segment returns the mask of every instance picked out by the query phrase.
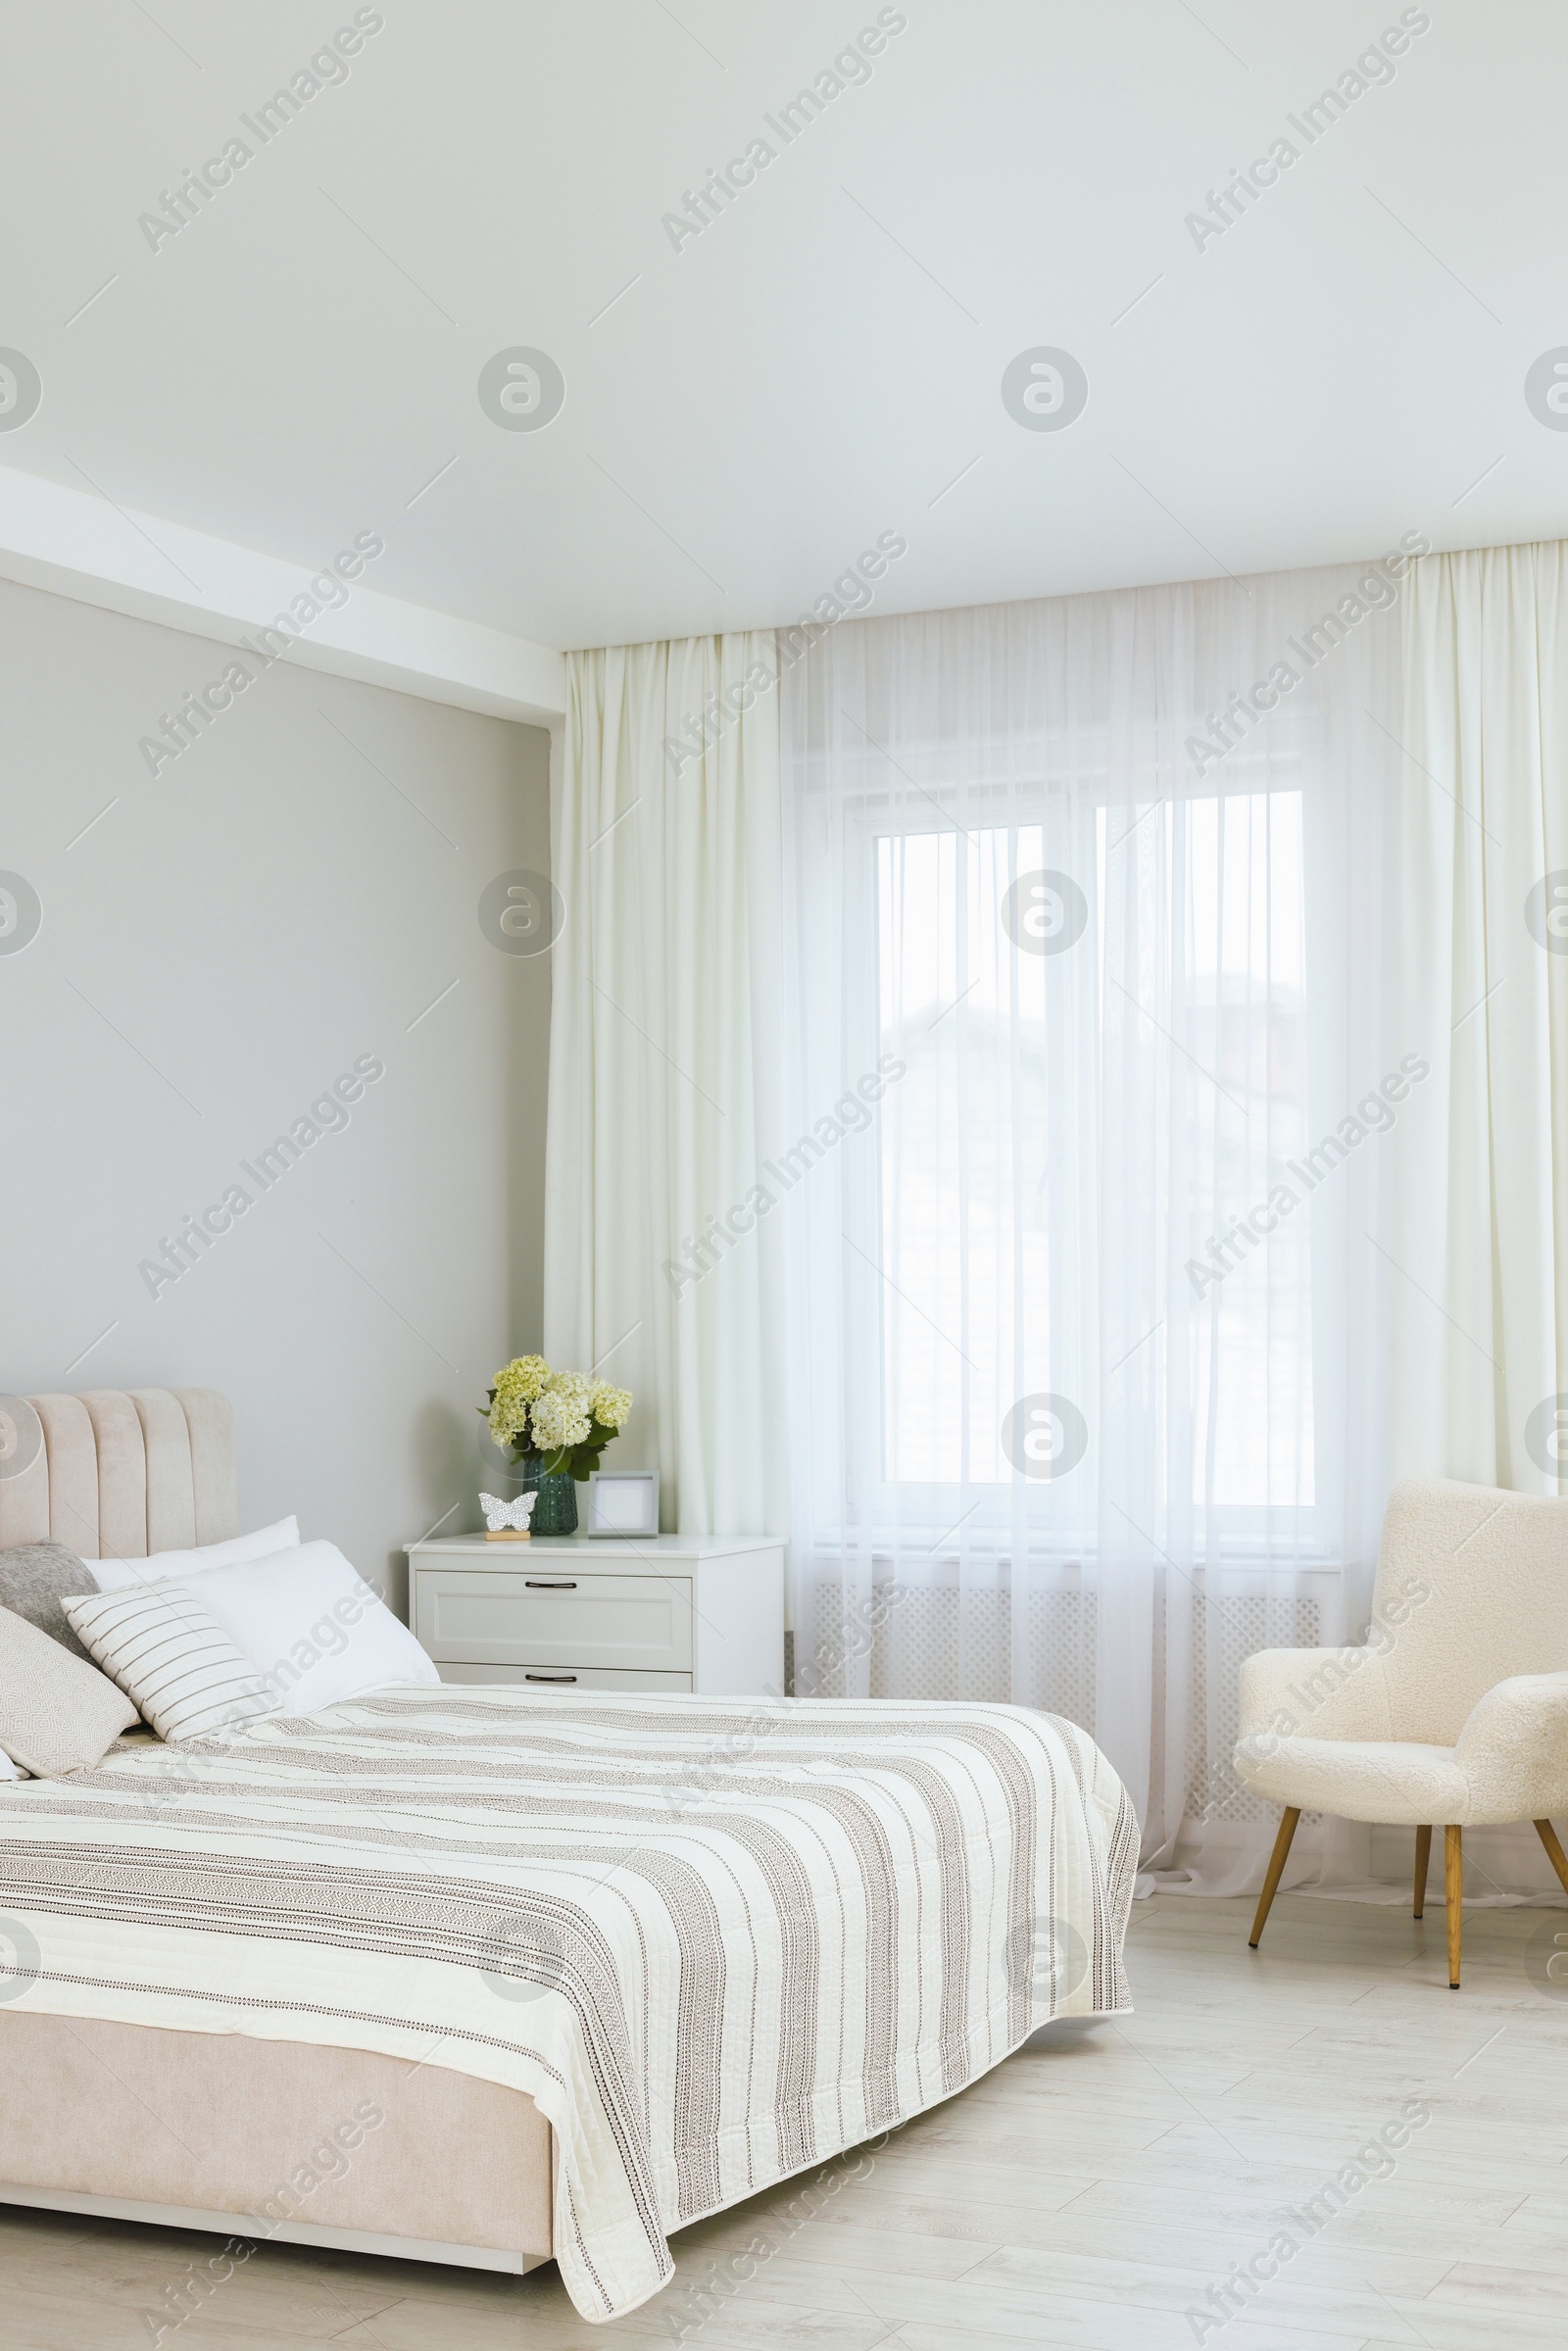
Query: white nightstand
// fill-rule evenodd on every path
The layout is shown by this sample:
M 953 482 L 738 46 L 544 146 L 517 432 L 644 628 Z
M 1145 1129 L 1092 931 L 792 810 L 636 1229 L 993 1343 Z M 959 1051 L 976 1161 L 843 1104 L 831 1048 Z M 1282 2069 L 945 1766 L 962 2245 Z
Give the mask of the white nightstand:
M 410 1622 L 446 1683 L 576 1686 L 580 1689 L 750 1696 L 783 1690 L 784 1546 L 778 1539 L 661 1537 L 618 1541 L 536 1537 L 527 1543 L 494 1542 L 474 1534 L 410 1543 Z

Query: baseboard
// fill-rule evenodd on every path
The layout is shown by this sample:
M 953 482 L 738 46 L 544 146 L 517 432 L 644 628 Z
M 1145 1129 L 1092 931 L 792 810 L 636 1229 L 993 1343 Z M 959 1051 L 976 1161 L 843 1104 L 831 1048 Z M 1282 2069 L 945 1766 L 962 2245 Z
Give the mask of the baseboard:
M 301 2222 L 259 2222 L 255 2215 L 227 2215 L 74 2191 L 0 2182 L 0 2203 L 218 2234 L 259 2241 L 272 2241 L 523 2276 L 552 2257 L 323 2227 Z

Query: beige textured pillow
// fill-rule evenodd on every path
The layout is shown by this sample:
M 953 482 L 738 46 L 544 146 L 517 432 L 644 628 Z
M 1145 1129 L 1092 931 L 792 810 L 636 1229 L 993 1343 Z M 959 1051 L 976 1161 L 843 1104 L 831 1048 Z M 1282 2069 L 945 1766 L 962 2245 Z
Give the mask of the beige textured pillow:
M 0 1748 L 24 1769 L 39 1778 L 54 1778 L 96 1765 L 119 1735 L 138 1719 L 134 1705 L 104 1674 L 70 1653 L 61 1643 L 10 1610 L 0 1607 Z

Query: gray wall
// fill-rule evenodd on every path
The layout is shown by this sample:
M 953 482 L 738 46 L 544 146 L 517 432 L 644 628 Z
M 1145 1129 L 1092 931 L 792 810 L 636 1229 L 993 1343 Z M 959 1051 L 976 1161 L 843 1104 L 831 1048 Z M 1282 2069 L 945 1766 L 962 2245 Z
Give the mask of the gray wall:
M 447 1514 L 445 1532 L 477 1524 L 478 1405 L 497 1362 L 539 1344 L 550 957 L 500 952 L 479 928 L 478 900 L 495 875 L 549 867 L 548 735 L 278 661 L 154 778 L 137 741 L 234 658 L 219 644 L 0 581 L 0 867 L 24 875 L 41 901 L 41 926 L 22 952 L 0 953 L 0 1391 L 20 1393 L 156 1385 L 213 1385 L 236 1405 L 242 1528 L 297 1510 L 304 1537 L 327 1536 L 402 1604 L 402 1546 Z M 296 1125 L 361 1055 L 385 1064 L 345 1114 L 266 1189 L 241 1167 Z M 176 1280 L 150 1285 L 139 1264 L 236 1184 L 252 1200 Z

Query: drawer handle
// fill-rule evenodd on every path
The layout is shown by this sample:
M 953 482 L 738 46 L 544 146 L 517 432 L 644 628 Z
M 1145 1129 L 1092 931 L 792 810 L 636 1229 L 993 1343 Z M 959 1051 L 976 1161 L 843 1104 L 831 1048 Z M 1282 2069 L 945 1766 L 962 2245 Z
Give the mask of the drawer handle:
M 530 1579 L 525 1579 L 525 1589 L 554 1590 L 573 1590 L 577 1588 L 575 1580 L 564 1581 L 549 1581 Z
M 558 1674 L 526 1672 L 525 1681 L 543 1683 L 575 1683 L 578 1677 L 573 1673 L 565 1673 Z

